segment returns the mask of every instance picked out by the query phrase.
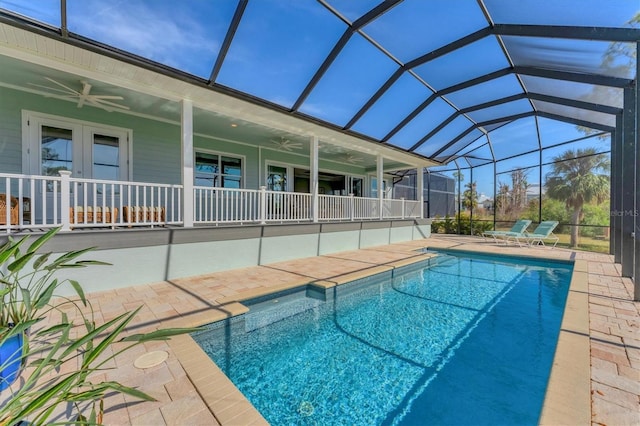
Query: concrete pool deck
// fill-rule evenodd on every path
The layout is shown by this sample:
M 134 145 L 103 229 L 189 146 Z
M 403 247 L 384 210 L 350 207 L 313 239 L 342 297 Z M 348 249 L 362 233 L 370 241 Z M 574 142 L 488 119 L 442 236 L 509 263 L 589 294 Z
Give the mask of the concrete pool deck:
M 137 332 L 166 327 L 201 325 L 244 312 L 246 308 L 237 301 L 313 282 L 334 285 L 419 260 L 426 256 L 415 251 L 421 247 L 449 248 L 500 254 L 533 256 L 577 261 L 575 272 L 541 422 L 545 424 L 584 424 L 631 425 L 640 423 L 640 303 L 632 301 L 633 287 L 631 280 L 620 278 L 619 267 L 609 255 L 554 248 L 520 248 L 516 246 L 503 246 L 475 237 L 437 235 L 427 239 L 253 267 L 91 294 L 89 296 L 101 320 L 106 321 L 139 306 L 143 306 L 131 331 Z M 156 398 L 156 402 L 136 402 L 127 397 L 111 396 L 105 400 L 105 424 L 164 425 L 239 425 L 267 423 L 189 336 L 180 336 L 168 342 L 152 342 L 119 356 L 110 370 L 104 372 L 104 378 L 139 388 Z M 137 368 L 133 363 L 143 354 L 158 351 L 168 353 L 168 360 L 144 369 Z

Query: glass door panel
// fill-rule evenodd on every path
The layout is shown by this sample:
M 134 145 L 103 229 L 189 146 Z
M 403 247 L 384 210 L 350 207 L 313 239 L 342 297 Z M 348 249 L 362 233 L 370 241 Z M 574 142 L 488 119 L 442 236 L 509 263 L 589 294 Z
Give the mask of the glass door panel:
M 59 176 L 59 170 L 66 170 L 73 171 L 73 135 L 71 129 L 67 129 L 48 126 L 42 126 L 40 139 L 41 139 L 40 147 L 41 157 L 41 174 L 47 176 Z
M 350 190 L 350 193 L 357 197 L 362 197 L 363 195 L 363 179 L 361 178 L 353 177 L 349 177 L 350 182 L 349 186 Z
M 268 190 L 277 191 L 287 191 L 287 168 L 279 166 L 270 165 L 268 166 L 267 187 Z
M 121 175 L 120 164 L 120 141 L 118 137 L 96 134 L 94 134 L 93 145 L 92 177 L 95 179 L 108 180 L 119 180 Z

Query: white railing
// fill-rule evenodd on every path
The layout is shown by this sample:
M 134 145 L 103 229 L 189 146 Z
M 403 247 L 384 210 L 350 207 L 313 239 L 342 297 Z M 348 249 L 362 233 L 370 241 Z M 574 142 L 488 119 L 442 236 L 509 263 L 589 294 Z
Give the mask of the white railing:
M 0 173 L 0 229 L 7 233 L 21 229 L 43 229 L 60 226 L 64 230 L 79 228 L 150 226 L 169 224 L 174 225 L 183 225 L 183 187 L 178 185 L 72 178 L 69 172 L 61 171 L 61 176 L 34 176 Z M 194 224 L 225 224 L 307 222 L 313 222 L 313 199 L 312 194 L 270 191 L 263 187 L 258 190 L 202 187 L 194 187 Z M 371 198 L 318 194 L 317 217 L 319 221 L 344 221 L 407 218 L 419 217 L 419 201 L 386 199 Z
M 299 222 L 311 220 L 311 194 L 274 191 L 269 191 L 264 187 L 258 190 L 200 187 L 194 187 L 194 223 L 205 224 L 288 222 Z
M 263 222 L 286 222 L 307 221 L 312 220 L 312 198 L 311 194 L 305 193 L 296 193 L 276 191 L 268 191 L 262 188 L 261 190 L 264 201 L 263 205 L 265 206 L 263 217 Z
M 247 223 L 259 221 L 259 193 L 253 190 L 201 187 L 194 187 L 194 223 L 205 224 L 234 223 Z
M 0 173 L 0 229 L 9 232 L 20 229 L 43 229 L 60 227 L 64 230 L 89 227 L 148 226 L 171 224 L 182 224 L 182 185 L 176 185 L 72 178 L 69 172 L 62 171 L 60 176 L 36 176 Z
M 349 197 L 333 195 L 318 195 L 318 220 L 352 220 L 353 218 L 352 213 L 354 209 L 354 197 L 349 195 Z
M 380 218 L 380 202 L 378 198 L 354 197 L 354 203 L 353 218 L 357 220 L 378 219 Z
M 404 200 L 403 215 L 404 218 L 421 218 L 420 211 L 420 200 Z
M 182 186 L 165 184 L 116 181 L 70 178 L 70 227 L 79 227 L 151 226 L 169 224 L 182 224 Z

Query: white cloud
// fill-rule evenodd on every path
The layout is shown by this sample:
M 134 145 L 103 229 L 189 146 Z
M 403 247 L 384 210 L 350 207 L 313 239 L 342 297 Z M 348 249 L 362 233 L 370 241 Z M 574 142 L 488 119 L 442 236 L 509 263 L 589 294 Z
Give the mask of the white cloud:
M 219 49 L 220 41 L 214 39 L 210 21 L 205 27 L 205 20 L 212 17 L 198 16 L 197 10 L 182 6 L 178 3 L 152 2 L 127 2 L 123 1 L 107 3 L 96 1 L 86 1 L 69 8 L 69 21 L 71 30 L 85 36 L 116 47 L 174 67 L 189 70 L 196 68 L 210 68 L 213 64 L 213 60 Z

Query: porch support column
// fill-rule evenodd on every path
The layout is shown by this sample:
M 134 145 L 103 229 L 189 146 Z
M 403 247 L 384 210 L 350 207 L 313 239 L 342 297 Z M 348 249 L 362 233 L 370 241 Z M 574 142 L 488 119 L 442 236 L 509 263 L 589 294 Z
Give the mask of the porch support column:
M 614 263 L 621 263 L 622 253 L 622 220 L 619 213 L 622 209 L 623 186 L 622 182 L 623 146 L 623 117 L 621 113 L 616 116 L 616 131 L 612 134 L 611 151 L 611 191 L 610 214 L 610 254 L 614 254 Z
M 635 102 L 635 120 L 636 124 L 635 141 L 635 177 L 634 181 L 635 187 L 635 196 L 633 217 L 635 222 L 634 231 L 634 240 L 635 244 L 634 251 L 634 261 L 635 263 L 633 275 L 634 289 L 634 301 L 640 301 L 640 80 L 638 76 L 640 72 L 640 61 L 636 60 Z M 636 52 L 640 51 L 640 41 L 636 45 Z
M 419 201 L 419 214 L 420 218 L 424 218 L 424 167 L 421 166 L 417 168 L 416 173 L 417 200 Z
M 319 206 L 318 183 L 318 138 L 315 134 L 310 137 L 310 189 L 312 197 L 311 204 L 311 218 L 314 223 L 318 222 L 319 216 Z
M 193 106 L 191 100 L 183 99 L 182 102 L 181 125 L 182 180 L 183 190 L 183 222 L 186 229 L 194 226 L 194 159 L 193 136 Z
M 383 218 L 383 190 L 384 192 L 383 183 L 383 158 L 381 154 L 378 154 L 377 158 L 376 167 L 377 187 L 378 199 L 379 215 L 379 219 L 382 220 Z
M 635 96 L 635 89 L 628 88 L 624 90 L 623 127 L 622 166 L 622 182 L 629 184 L 623 185 L 622 204 L 622 212 L 619 213 L 622 219 L 622 240 L 621 275 L 624 277 L 632 277 L 634 269 L 634 237 L 633 237 L 635 222 L 635 188 L 633 183 L 635 179 L 636 127 Z

